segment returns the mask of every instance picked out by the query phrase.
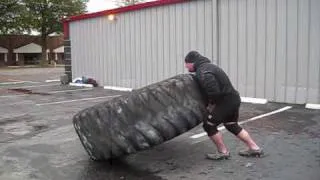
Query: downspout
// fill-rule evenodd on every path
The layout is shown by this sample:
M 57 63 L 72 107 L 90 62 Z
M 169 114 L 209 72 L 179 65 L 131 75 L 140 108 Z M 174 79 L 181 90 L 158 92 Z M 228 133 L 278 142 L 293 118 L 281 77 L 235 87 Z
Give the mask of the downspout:
M 219 63 L 221 63 L 220 56 L 220 7 L 219 9 L 220 5 L 220 0 L 216 0 L 216 18 L 215 16 L 216 20 L 216 39 L 217 37 L 216 44 L 217 60 L 217 64 L 218 66 L 222 65 Z
M 71 58 L 71 47 L 69 26 L 69 22 L 67 19 L 63 21 L 64 35 L 64 57 L 65 75 L 61 79 L 62 84 L 67 84 L 72 81 L 72 75 Z

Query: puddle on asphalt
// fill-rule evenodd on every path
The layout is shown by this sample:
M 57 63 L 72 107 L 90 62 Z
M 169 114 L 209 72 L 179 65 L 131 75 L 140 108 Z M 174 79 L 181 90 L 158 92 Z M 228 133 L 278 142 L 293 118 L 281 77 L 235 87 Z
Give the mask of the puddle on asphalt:
M 15 122 L 13 123 L 9 123 L 1 127 L 3 129 L 3 133 L 6 133 L 18 136 L 21 136 L 32 133 L 32 132 L 39 131 L 48 127 L 45 125 L 31 125 L 26 122 Z
M 31 135 L 39 133 L 41 130 L 49 128 L 48 127 L 48 126 L 42 122 L 39 122 L 35 121 L 29 122 L 27 121 L 28 117 L 17 117 L 13 119 L 8 119 L 0 123 L 0 135 L 1 135 L 8 138 L 1 139 L 1 143 L 2 141 L 4 142 L 12 139 L 13 138 L 22 137 L 27 135 Z
M 24 94 L 30 94 L 45 95 L 51 95 L 49 93 L 39 92 L 35 92 L 31 90 L 27 89 L 20 88 L 17 88 L 13 89 L 9 89 L 7 90 L 11 91 Z
M 5 126 L 1 127 L 3 129 L 3 133 L 10 134 L 17 136 L 22 136 L 30 133 L 33 129 L 31 126 L 26 125 L 26 123 L 24 122 L 16 122 L 14 123 L 6 124 Z

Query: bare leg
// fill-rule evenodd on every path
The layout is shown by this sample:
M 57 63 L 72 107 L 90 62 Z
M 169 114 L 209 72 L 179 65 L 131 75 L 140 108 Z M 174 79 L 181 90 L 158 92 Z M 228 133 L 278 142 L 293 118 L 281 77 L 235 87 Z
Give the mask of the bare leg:
M 249 149 L 254 150 L 259 150 L 260 148 L 253 140 L 249 134 L 245 129 L 242 129 L 238 135 L 236 136 L 245 143 Z
M 216 133 L 215 135 L 211 136 L 210 137 L 210 138 L 215 144 L 219 152 L 223 153 L 224 154 L 230 153 L 228 151 L 228 150 L 225 145 L 223 141 L 222 133 L 220 132 Z

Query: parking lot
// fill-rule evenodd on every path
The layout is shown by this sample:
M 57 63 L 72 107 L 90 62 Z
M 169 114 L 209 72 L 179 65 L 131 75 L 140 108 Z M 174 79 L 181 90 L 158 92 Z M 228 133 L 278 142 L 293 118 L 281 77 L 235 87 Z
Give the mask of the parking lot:
M 107 90 L 100 87 L 94 88 L 88 88 L 63 85 L 56 81 L 63 72 L 63 68 L 50 68 L 46 69 L 31 68 L 27 69 L 0 70 L 0 180 L 27 180 L 31 179 L 40 180 L 59 179 L 80 180 L 125 179 L 133 180 L 142 179 L 186 179 L 191 180 L 196 179 L 203 180 L 208 179 L 229 180 L 282 179 L 299 180 L 303 179 L 314 180 L 320 179 L 320 110 L 307 109 L 302 105 L 297 105 L 276 103 L 258 104 L 242 103 L 240 114 L 240 120 L 243 127 L 247 129 L 266 152 L 268 156 L 261 158 L 246 158 L 238 156 L 237 152 L 244 147 L 242 143 L 223 129 L 225 141 L 231 151 L 232 159 L 224 161 L 213 161 L 205 159 L 205 153 L 216 151 L 215 147 L 203 133 L 202 124 L 183 134 L 154 148 L 116 160 L 108 162 L 95 162 L 91 161 L 82 146 L 72 126 L 72 118 L 74 114 L 83 109 L 126 93 L 117 91 Z

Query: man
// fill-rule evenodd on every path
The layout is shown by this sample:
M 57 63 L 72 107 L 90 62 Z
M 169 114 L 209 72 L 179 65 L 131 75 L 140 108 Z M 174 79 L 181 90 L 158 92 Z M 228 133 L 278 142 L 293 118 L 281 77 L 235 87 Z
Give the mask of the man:
M 207 154 L 207 158 L 213 160 L 230 159 L 230 153 L 223 141 L 222 133 L 217 130 L 218 125 L 223 124 L 227 130 L 235 135 L 247 145 L 248 150 L 240 151 L 238 155 L 250 157 L 260 157 L 263 153 L 262 149 L 255 143 L 246 130 L 239 126 L 238 121 L 239 109 L 241 101 L 238 91 L 235 90 L 226 73 L 219 67 L 211 63 L 209 59 L 194 51 L 189 52 L 185 58 L 185 65 L 189 72 L 195 72 L 197 81 L 199 84 L 201 92 L 203 92 L 206 102 L 208 113 L 207 119 L 204 120 L 203 127 L 210 139 L 213 141 L 217 148 L 218 152 Z

